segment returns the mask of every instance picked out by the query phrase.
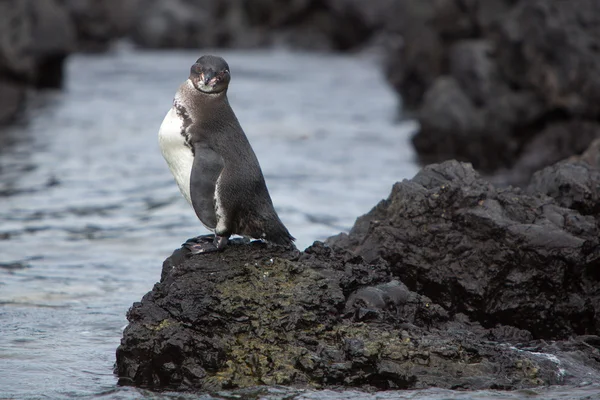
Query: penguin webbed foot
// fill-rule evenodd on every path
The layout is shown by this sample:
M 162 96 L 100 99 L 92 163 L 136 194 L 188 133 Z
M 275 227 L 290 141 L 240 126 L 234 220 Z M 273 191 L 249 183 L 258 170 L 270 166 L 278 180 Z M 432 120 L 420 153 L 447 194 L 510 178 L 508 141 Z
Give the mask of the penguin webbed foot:
M 228 237 L 210 234 L 206 235 L 203 235 L 193 238 L 187 240 L 182 246 L 186 248 L 190 251 L 190 255 L 214 252 L 223 251 L 227 245 L 228 241 Z

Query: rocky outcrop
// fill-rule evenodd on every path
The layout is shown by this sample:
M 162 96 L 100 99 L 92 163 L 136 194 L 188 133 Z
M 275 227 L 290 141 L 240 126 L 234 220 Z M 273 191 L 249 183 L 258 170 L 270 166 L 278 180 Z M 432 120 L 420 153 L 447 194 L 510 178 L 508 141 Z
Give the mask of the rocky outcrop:
M 557 364 L 538 354 L 517 350 L 489 340 L 529 340 L 529 333 L 508 327 L 485 330 L 464 316 L 449 321 L 448 313 L 429 299 L 411 291 L 403 284 L 390 278 L 384 265 L 369 265 L 357 257 L 334 251 L 317 243 L 301 254 L 269 248 L 261 244 L 235 244 L 224 253 L 189 258 L 185 249 L 176 251 L 164 264 L 161 282 L 128 312 L 129 323 L 117 353 L 117 372 L 121 383 L 158 389 L 211 391 L 260 385 L 292 385 L 304 387 L 359 387 L 367 389 L 401 389 L 432 386 L 469 389 L 488 388 L 518 388 L 561 382 Z
M 402 96 L 406 108 L 419 120 L 421 127 L 413 142 L 423 161 L 432 162 L 453 158 L 472 162 L 476 168 L 488 172 L 497 172 L 496 183 L 525 185 L 533 172 L 577 152 L 583 151 L 592 140 L 600 137 L 599 104 L 600 82 L 597 77 L 600 57 L 596 44 L 600 41 L 600 5 L 595 0 L 586 0 L 575 3 L 556 0 L 492 0 L 467 2 L 446 0 L 434 2 L 405 2 L 403 15 L 413 23 L 398 24 L 398 29 L 404 37 L 404 47 L 391 52 L 387 66 L 388 78 Z
M 33 1 L 7 0 L 0 4 L 0 124 L 7 123 L 14 119 L 24 104 L 26 88 L 32 86 L 37 88 L 58 87 L 62 84 L 64 58 L 75 49 L 75 37 L 70 20 L 65 10 L 53 0 Z
M 53 0 L 41 1 L 7 1 L 2 3 L 0 13 L 1 44 L 0 49 L 0 70 L 4 76 L 15 82 L 23 82 L 32 84 L 37 87 L 58 87 L 62 82 L 62 64 L 66 55 L 75 50 L 75 34 L 66 11 L 57 3 Z
M 411 180 L 395 184 L 390 196 L 367 214 L 359 218 L 351 231 L 329 240 L 330 245 L 346 248 L 369 261 L 383 260 L 388 263 L 393 276 L 401 280 L 410 289 L 428 297 L 451 314 L 463 313 L 489 329 L 498 324 L 514 326 L 531 332 L 536 339 L 560 339 L 571 335 L 600 334 L 600 233 L 597 197 L 600 175 L 597 170 L 587 164 L 561 163 L 539 173 L 532 183 L 529 195 L 518 189 L 497 189 L 479 177 L 470 165 L 453 161 L 426 167 Z M 557 196 L 556 200 L 537 191 Z
M 25 104 L 27 87 L 38 89 L 62 87 L 65 60 L 68 55 L 77 50 L 105 50 L 113 40 L 130 32 L 134 11 L 140 0 L 101 1 L 61 0 L 8 0 L 0 2 L 0 125 L 13 121 Z
M 593 215 L 596 220 L 600 220 L 600 139 L 596 139 L 581 156 L 575 156 L 535 173 L 526 190 L 530 193 L 542 193 L 554 198 L 559 206 L 576 210 L 583 215 Z
M 104 0 L 100 1 L 90 0 L 57 0 L 61 3 L 68 13 L 76 31 L 77 41 L 77 49 L 81 51 L 101 51 L 106 50 L 115 39 L 127 36 L 131 33 L 135 17 L 144 2 L 140 0 Z
M 276 384 L 306 387 L 355 387 L 374 390 L 436 387 L 470 389 L 494 388 L 511 389 L 540 385 L 569 384 L 600 379 L 600 232 L 597 202 L 600 177 L 596 164 L 600 158 L 600 141 L 580 158 L 562 162 L 537 174 L 526 193 L 518 189 L 497 189 L 479 177 L 470 165 L 453 161 L 426 167 L 414 179 L 395 184 L 390 197 L 358 220 L 350 233 L 330 238 L 327 245 L 317 242 L 303 252 L 257 243 L 235 242 L 222 253 L 190 256 L 186 249 L 178 250 L 164 262 L 160 283 L 128 312 L 129 323 L 117 352 L 116 372 L 122 384 L 174 390 L 212 390 Z
M 153 0 L 140 4 L 132 31 L 132 36 L 136 44 L 143 47 L 160 48 L 185 47 L 193 48 L 202 47 L 231 47 L 240 48 L 284 45 L 295 48 L 319 50 L 347 50 L 367 44 L 374 33 L 380 31 L 398 1 L 382 0 L 374 1 L 366 8 L 363 2 L 353 0 L 337 0 L 315 1 L 302 0 L 287 2 L 268 0 L 255 1 L 245 0 L 214 1 L 210 0 L 179 0 L 173 1 Z
M 0 126 L 14 120 L 19 113 L 25 102 L 25 87 L 18 83 L 12 82 L 4 78 L 0 78 Z

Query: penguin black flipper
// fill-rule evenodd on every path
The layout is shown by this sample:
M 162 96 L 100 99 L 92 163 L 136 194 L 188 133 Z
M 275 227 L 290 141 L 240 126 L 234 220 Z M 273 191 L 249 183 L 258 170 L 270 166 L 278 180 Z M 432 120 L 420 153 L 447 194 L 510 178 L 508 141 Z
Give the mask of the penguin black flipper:
M 217 226 L 217 217 L 215 207 L 215 197 L 217 181 L 224 167 L 224 160 L 220 155 L 205 144 L 201 143 L 195 143 L 193 148 L 194 150 L 194 159 L 190 179 L 190 195 L 193 208 L 197 216 L 203 224 L 209 229 L 214 231 Z

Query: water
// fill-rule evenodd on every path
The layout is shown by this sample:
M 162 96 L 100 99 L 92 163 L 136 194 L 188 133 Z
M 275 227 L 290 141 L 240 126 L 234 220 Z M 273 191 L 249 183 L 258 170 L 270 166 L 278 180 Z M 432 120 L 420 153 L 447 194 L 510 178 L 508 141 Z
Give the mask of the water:
M 30 105 L 28 122 L 5 129 L 0 136 L 0 398 L 104 398 L 108 399 L 167 398 L 199 398 L 175 394 L 157 394 L 132 388 L 117 387 L 112 371 L 115 351 L 126 323 L 125 312 L 159 280 L 162 261 L 187 238 L 206 232 L 180 194 L 157 147 L 157 130 L 178 86 L 199 52 L 145 52 L 123 50 L 101 55 L 77 55 L 69 58 L 65 90 L 35 96 Z M 363 214 L 388 194 L 394 182 L 414 175 L 417 170 L 409 138 L 415 127 L 411 122 L 395 123 L 396 98 L 384 82 L 374 61 L 367 58 L 269 52 L 221 52 L 230 64 L 233 76 L 229 98 L 260 160 L 276 209 L 301 248 L 351 227 L 356 217 Z M 381 399 L 515 399 L 520 393 L 483 392 L 469 393 L 436 390 L 372 394 L 356 392 L 304 392 L 279 387 L 201 397 L 216 398 Z M 525 391 L 527 398 L 552 398 Z M 590 387 L 575 389 L 586 396 Z M 560 399 L 562 388 L 550 391 Z

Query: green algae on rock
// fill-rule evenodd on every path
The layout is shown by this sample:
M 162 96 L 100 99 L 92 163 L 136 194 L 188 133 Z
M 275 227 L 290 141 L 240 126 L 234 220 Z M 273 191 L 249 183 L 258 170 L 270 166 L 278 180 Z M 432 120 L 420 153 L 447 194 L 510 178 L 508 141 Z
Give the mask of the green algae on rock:
M 448 313 L 429 299 L 411 291 L 390 276 L 387 266 L 384 262 L 365 263 L 363 259 L 342 251 L 336 251 L 318 242 L 302 253 L 256 242 L 248 244 L 233 242 L 232 246 L 222 253 L 189 256 L 187 250 L 180 249 L 164 262 L 161 280 L 139 303 L 135 303 L 128 314 L 129 323 L 117 352 L 116 370 L 121 383 L 157 389 L 210 391 L 265 385 L 281 385 L 318 388 L 355 387 L 370 390 L 416 388 L 434 386 L 449 388 L 516 388 L 557 383 L 557 366 L 503 345 L 491 342 L 484 336 L 488 333 L 480 327 L 469 331 L 466 323 L 449 320 Z

